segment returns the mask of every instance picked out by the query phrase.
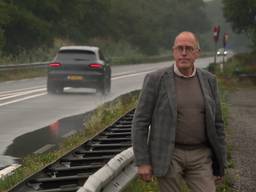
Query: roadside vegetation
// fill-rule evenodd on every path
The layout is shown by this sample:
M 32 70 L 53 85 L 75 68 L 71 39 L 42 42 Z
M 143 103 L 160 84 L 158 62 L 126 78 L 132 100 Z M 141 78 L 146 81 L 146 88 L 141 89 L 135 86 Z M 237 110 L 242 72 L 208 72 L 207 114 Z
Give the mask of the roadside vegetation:
M 0 82 L 14 80 L 19 80 L 23 79 L 39 77 L 46 76 L 47 72 L 47 69 L 45 68 L 41 69 L 23 69 L 7 71 L 0 71 Z
M 252 53 L 240 53 L 235 55 L 229 59 L 228 60 L 224 65 L 223 71 L 221 74 L 220 69 L 220 68 L 218 64 L 211 64 L 209 67 L 209 71 L 216 74 L 219 78 L 221 81 L 221 83 L 226 89 L 231 90 L 236 88 L 240 86 L 247 86 L 256 85 L 256 76 L 255 78 L 256 70 L 256 56 L 255 52 L 250 52 Z
M 27 63 L 51 60 L 60 46 L 69 45 L 86 45 L 99 46 L 105 52 L 107 57 L 137 58 L 136 60 L 142 57 L 156 55 L 166 55 L 166 50 L 169 50 L 174 38 L 180 31 L 189 30 L 197 34 L 201 43 L 201 49 L 207 51 L 213 51 L 212 27 L 217 24 L 221 26 L 221 37 L 225 31 L 232 37 L 229 46 L 236 49 L 248 44 L 244 38 L 239 37 L 232 32 L 231 27 L 224 19 L 222 10 L 223 4 L 225 16 L 232 25 L 236 32 L 246 32 L 252 40 L 255 39 L 255 20 L 253 16 L 253 5 L 247 2 L 241 4 L 240 0 L 233 2 L 238 6 L 233 6 L 232 0 L 218 0 L 206 2 L 202 0 L 189 1 L 161 0 L 157 2 L 144 0 L 134 0 L 128 1 L 108 0 L 102 1 L 98 0 L 92 1 L 85 1 L 75 0 L 71 2 L 62 0 L 58 1 L 52 1 L 48 0 L 41 2 L 34 0 L 25 1 L 11 0 L 2 0 L 0 3 L 0 64 L 12 64 Z M 245 7 L 245 10 L 239 20 L 235 19 L 241 14 L 237 7 Z M 255 41 L 251 41 L 253 47 L 255 47 Z M 218 44 L 218 47 L 223 45 Z
M 79 132 L 71 136 L 61 143 L 59 145 L 57 150 L 56 150 L 41 154 L 33 154 L 29 155 L 23 159 L 21 161 L 22 166 L 16 170 L 12 175 L 8 176 L 2 180 L 0 180 L 0 191 L 7 191 L 18 183 L 22 181 L 26 178 L 32 175 L 36 172 L 42 169 L 48 165 L 54 162 L 64 155 L 81 145 L 87 141 L 92 138 L 104 129 L 111 125 L 122 116 L 131 110 L 135 108 L 139 93 L 139 91 L 133 91 L 133 92 L 123 95 L 112 101 L 104 104 L 100 106 L 97 109 L 93 110 L 84 124 L 85 128 Z
M 193 31 L 198 35 L 203 52 L 213 52 L 212 26 L 218 23 L 221 27 L 220 40 L 223 32 L 228 32 L 232 38 L 229 42 L 230 47 L 236 48 L 247 45 L 245 38 L 233 34 L 231 27 L 225 20 L 222 13 L 222 0 L 209 1 L 207 3 L 202 0 L 189 1 L 161 0 L 158 2 L 143 0 L 133 0 L 128 2 L 115 0 L 96 1 L 85 1 L 75 0 L 71 3 L 67 1 L 47 1 L 40 2 L 33 0 L 27 1 L 9 0 L 0 1 L 0 64 L 19 64 L 51 61 L 60 47 L 68 45 L 86 45 L 99 46 L 107 58 L 111 60 L 111 65 L 122 64 L 127 64 L 155 62 L 170 60 L 170 47 L 174 38 L 180 31 L 187 30 Z M 39 69 L 23 70 L 16 71 L 0 71 L 0 81 L 5 81 L 42 76 L 46 75 L 46 69 Z M 234 7 L 227 2 L 230 0 L 225 0 L 226 15 L 235 13 Z M 222 46 L 219 41 L 218 47 Z
M 115 65 L 130 64 L 148 63 L 159 62 L 169 60 L 171 60 L 170 50 L 166 51 L 162 50 L 158 55 L 151 55 L 149 56 L 140 52 L 133 48 L 128 44 L 124 42 L 122 43 L 121 42 L 112 44 L 99 43 L 101 48 L 106 51 L 103 52 L 105 56 L 110 62 L 111 66 Z M 47 50 L 43 49 L 36 49 L 32 51 L 25 51 L 15 56 L 0 56 L 0 64 L 21 64 L 32 63 L 45 62 L 53 60 L 53 59 L 56 54 L 58 49 L 62 46 L 66 45 L 67 43 L 63 41 L 59 40 L 55 42 L 54 47 Z M 18 80 L 26 78 L 43 77 L 47 75 L 47 65 L 40 68 L 24 68 L 9 70 L 0 71 L 0 82 L 14 80 Z
M 73 0 L 72 2 L 60 0 L 61 1 L 52 1 L 48 0 L 41 2 L 35 0 L 25 1 L 11 0 L 13 1 L 4 0 L 0 2 L 0 54 L 3 56 L 10 56 L 15 57 L 24 52 L 29 53 L 39 47 L 42 50 L 53 48 L 56 40 L 64 41 L 66 45 L 74 44 L 87 45 L 96 45 L 96 46 L 117 44 L 124 45 L 128 45 L 134 52 L 149 55 L 156 55 L 163 49 L 168 49 L 173 39 L 178 32 L 187 28 L 199 34 L 206 32 L 210 30 L 210 23 L 204 10 L 205 3 L 201 0 L 192 1 L 160 0 L 158 2 L 143 0 L 132 0 L 128 1 L 110 0 L 100 1 L 102 0 L 87 1 Z M 180 18 L 179 23 L 175 18 Z

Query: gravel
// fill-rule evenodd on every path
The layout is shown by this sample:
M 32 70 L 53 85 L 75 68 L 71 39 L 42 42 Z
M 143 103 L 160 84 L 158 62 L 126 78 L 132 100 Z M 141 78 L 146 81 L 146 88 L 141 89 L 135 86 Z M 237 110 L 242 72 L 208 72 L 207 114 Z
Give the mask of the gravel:
M 234 191 L 245 192 L 256 192 L 256 86 L 251 88 L 241 88 L 231 94 L 229 100 L 230 107 L 229 114 L 229 132 L 228 141 L 232 146 L 232 160 L 233 158 L 235 169 L 234 167 L 235 172 Z

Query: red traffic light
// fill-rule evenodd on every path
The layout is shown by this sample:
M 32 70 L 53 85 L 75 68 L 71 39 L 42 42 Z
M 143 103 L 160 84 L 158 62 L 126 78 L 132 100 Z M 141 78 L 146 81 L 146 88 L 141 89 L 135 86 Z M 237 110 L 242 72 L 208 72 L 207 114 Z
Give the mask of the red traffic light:
M 219 26 L 214 26 L 213 31 L 213 37 L 215 42 L 217 42 L 219 38 L 220 30 L 220 26 L 218 25 Z

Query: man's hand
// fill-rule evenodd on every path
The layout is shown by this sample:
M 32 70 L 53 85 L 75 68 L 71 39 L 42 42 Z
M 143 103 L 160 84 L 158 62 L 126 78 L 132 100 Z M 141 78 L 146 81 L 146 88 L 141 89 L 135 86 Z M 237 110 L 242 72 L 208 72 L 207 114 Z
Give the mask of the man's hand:
M 151 165 L 141 165 L 139 166 L 138 167 L 138 174 L 141 179 L 147 182 L 148 181 L 152 181 L 152 169 Z

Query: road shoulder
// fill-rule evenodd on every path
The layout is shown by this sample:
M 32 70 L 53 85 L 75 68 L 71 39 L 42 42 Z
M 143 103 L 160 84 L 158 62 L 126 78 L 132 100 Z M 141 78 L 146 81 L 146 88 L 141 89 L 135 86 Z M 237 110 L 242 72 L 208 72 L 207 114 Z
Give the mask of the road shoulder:
M 245 192 L 251 192 L 256 191 L 256 184 L 255 180 L 256 176 L 256 124 L 256 86 L 248 88 L 240 88 L 230 94 L 229 101 L 229 112 L 228 127 L 230 134 L 228 134 L 227 139 L 228 143 L 232 146 L 232 159 L 234 162 L 234 170 L 233 168 L 232 173 L 234 180 L 234 191 Z

